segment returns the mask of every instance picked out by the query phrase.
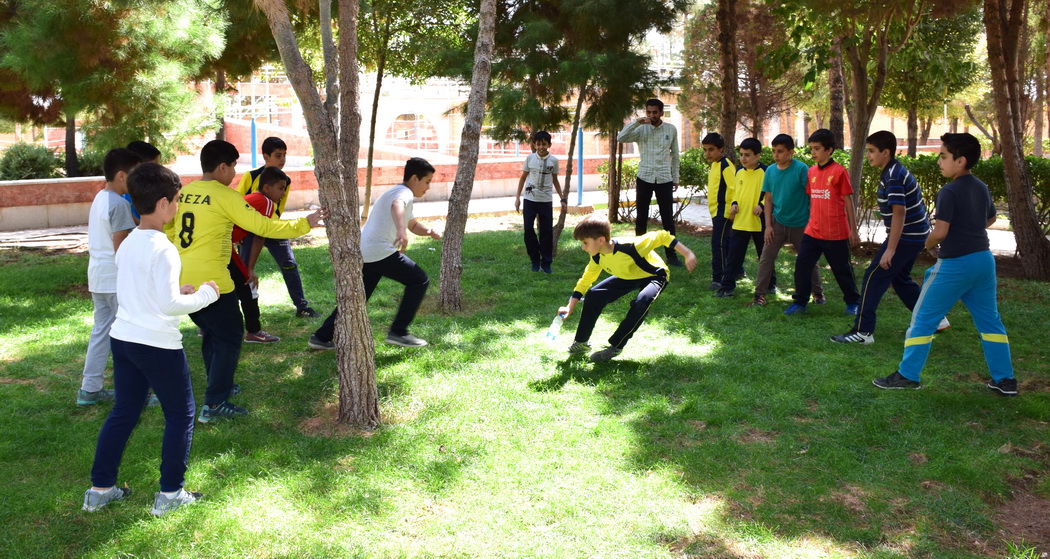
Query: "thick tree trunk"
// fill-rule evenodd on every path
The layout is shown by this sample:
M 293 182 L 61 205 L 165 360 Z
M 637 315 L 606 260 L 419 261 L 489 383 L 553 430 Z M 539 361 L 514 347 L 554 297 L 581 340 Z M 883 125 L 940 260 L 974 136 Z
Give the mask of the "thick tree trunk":
M 573 168 L 574 157 L 576 150 L 576 140 L 578 135 L 582 113 L 584 94 L 586 90 L 586 84 L 579 89 L 576 108 L 566 161 L 565 170 L 565 178 L 563 184 L 563 197 L 569 198 Z M 567 211 L 560 211 L 558 220 L 553 230 L 553 247 L 552 252 L 553 256 L 557 256 L 558 248 L 558 242 L 564 229 L 567 215 Z M 583 163 L 581 160 L 580 164 L 582 167 Z
M 66 177 L 75 177 L 79 176 L 79 162 L 76 150 L 76 124 L 75 122 L 76 114 L 73 110 L 66 113 L 65 144 L 65 155 Z
M 482 0 L 479 18 L 479 28 L 473 66 L 471 91 L 468 97 L 467 113 L 462 130 L 456 178 L 449 198 L 449 208 L 442 249 L 439 304 L 444 313 L 462 309 L 462 295 L 460 285 L 462 270 L 462 245 L 468 214 L 468 205 L 473 185 L 478 157 L 480 136 L 489 85 L 495 29 L 496 0 Z
M 1037 69 L 1036 74 L 1036 94 L 1035 108 L 1033 112 L 1034 116 L 1034 136 L 1033 155 L 1036 157 L 1043 157 L 1042 141 L 1043 139 L 1043 109 L 1045 101 L 1044 93 L 1045 93 L 1043 73 L 1041 69 Z
M 931 117 L 926 117 L 921 120 L 921 127 L 919 133 L 919 143 L 922 145 L 928 145 L 934 119 Z
M 218 97 L 226 95 L 227 84 L 225 71 L 220 69 L 216 71 L 216 76 L 214 86 L 214 96 Z M 218 129 L 215 135 L 215 140 L 226 141 L 226 133 L 225 118 L 223 117 L 220 121 Z
M 721 110 L 719 124 L 719 130 L 725 141 L 726 149 L 725 155 L 735 161 L 735 135 L 738 118 L 737 99 L 739 90 L 738 83 L 738 66 L 736 36 L 736 0 L 718 0 L 716 16 L 720 57 L 721 81 Z
M 339 58 L 333 38 L 332 23 L 331 0 L 319 0 L 319 9 L 320 29 L 325 77 L 325 92 L 324 107 L 334 124 L 337 118 L 339 91 L 338 83 L 340 69 Z
M 619 190 L 620 181 L 617 175 L 618 168 L 616 164 L 616 155 L 617 149 L 616 131 L 611 131 L 609 138 L 608 173 L 608 216 L 611 223 L 619 223 L 620 189 Z
M 1008 6 L 1003 0 L 984 0 L 984 15 L 993 93 L 1002 146 L 1002 155 L 1006 181 L 1011 223 L 1014 232 L 1021 265 L 1026 278 L 1045 280 L 1050 279 L 1050 243 L 1043 234 L 1038 222 L 1033 202 L 1033 188 L 1032 179 L 1023 157 L 1023 121 L 1021 117 L 1019 98 L 1022 94 L 1018 56 L 1019 29 L 1023 24 L 1025 1 L 1015 0 Z
M 367 156 L 366 183 L 365 187 L 362 219 L 367 220 L 370 208 L 374 163 L 374 150 L 379 101 L 381 93 L 382 81 L 384 76 L 386 57 L 386 51 L 388 44 L 388 34 L 384 39 L 384 43 L 379 55 L 377 65 L 375 91 L 373 97 L 369 129 L 369 142 Z M 389 32 L 389 22 L 386 28 Z
M 908 144 L 907 155 L 910 157 L 915 157 L 917 152 L 918 136 L 918 126 L 917 105 L 913 103 L 908 107 L 907 116 L 907 146 Z
M 829 128 L 835 139 L 836 147 L 844 148 L 844 136 L 845 122 L 844 118 L 845 106 L 845 84 L 843 69 L 841 38 L 836 38 L 833 47 L 833 55 L 829 63 L 828 73 L 830 109 Z
M 807 142 L 810 134 L 810 123 L 812 119 L 810 113 L 803 113 L 803 138 L 801 138 L 802 142 Z

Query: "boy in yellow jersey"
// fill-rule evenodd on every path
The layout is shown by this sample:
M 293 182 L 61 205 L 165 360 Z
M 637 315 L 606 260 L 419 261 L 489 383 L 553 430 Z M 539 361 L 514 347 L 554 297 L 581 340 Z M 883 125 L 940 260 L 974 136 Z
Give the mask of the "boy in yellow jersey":
M 764 244 L 764 207 L 762 203 L 762 187 L 766 166 L 759 162 L 761 151 L 761 144 L 756 138 L 746 138 L 739 147 L 739 156 L 741 167 L 736 174 L 736 182 L 730 208 L 729 216 L 733 223 L 726 266 L 720 288 L 713 296 L 718 298 L 733 297 L 735 289 L 737 273 L 729 270 L 736 270 L 742 267 L 749 241 L 755 245 L 756 255 L 760 258 Z M 770 280 L 770 291 L 775 291 L 776 277 L 774 272 Z
M 310 307 L 307 301 L 296 261 L 289 240 L 266 238 L 264 244 L 281 271 L 289 295 L 296 308 L 296 317 L 319 317 L 318 313 Z M 263 166 L 242 175 L 237 191 L 243 196 L 259 191 L 259 181 L 264 169 L 268 167 L 284 168 L 286 161 L 287 145 L 281 138 L 269 137 L 262 142 Z M 255 235 L 249 234 L 241 242 L 240 253 L 242 260 L 246 264 Z M 275 215 L 279 217 L 284 211 L 291 188 L 290 183 L 276 208 Z
M 244 334 L 243 321 L 231 276 L 228 269 L 232 247 L 231 235 L 234 225 L 268 238 L 293 238 L 307 233 L 327 216 L 327 210 L 321 209 L 307 217 L 294 220 L 275 220 L 267 218 L 255 210 L 234 190 L 228 187 L 236 175 L 235 166 L 239 153 L 231 143 L 216 140 L 206 143 L 200 154 L 203 177 L 182 187 L 175 219 L 165 227 L 167 235 L 177 247 L 182 265 L 180 284 L 198 286 L 206 280 L 215 280 L 220 292 L 219 301 L 189 316 L 203 332 L 202 351 L 208 382 L 199 421 L 206 423 L 213 419 L 245 415 L 248 411 L 229 402 L 228 398 L 240 391 L 233 381 Z
M 733 197 L 736 169 L 734 165 L 724 154 L 725 142 L 719 133 L 709 133 L 701 141 L 705 157 L 711 165 L 708 176 L 707 197 L 713 228 L 711 240 L 712 278 L 710 289 L 717 290 L 721 288 L 721 282 L 726 268 L 731 230 L 730 205 Z M 739 275 L 743 274 L 742 267 L 734 271 Z
M 626 316 L 609 340 L 610 346 L 591 355 L 590 360 L 596 362 L 607 361 L 618 355 L 640 325 L 652 304 L 666 285 L 669 277 L 668 267 L 654 249 L 663 246 L 684 256 L 686 269 L 691 273 L 697 264 L 694 253 L 665 230 L 651 232 L 640 236 L 617 239 L 611 239 L 611 225 L 604 214 L 590 214 L 575 227 L 574 236 L 590 259 L 566 306 L 559 308 L 558 314 L 569 317 L 580 300 L 584 298 L 584 306 L 573 344 L 568 348 L 569 354 L 580 354 L 590 350 L 588 341 L 598 318 L 605 306 L 632 291 L 639 290 Z M 603 270 L 612 276 L 591 287 Z

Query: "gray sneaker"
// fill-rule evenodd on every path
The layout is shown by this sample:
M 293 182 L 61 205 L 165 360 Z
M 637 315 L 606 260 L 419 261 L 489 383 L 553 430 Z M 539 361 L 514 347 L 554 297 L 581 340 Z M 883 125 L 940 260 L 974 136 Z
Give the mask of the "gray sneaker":
M 315 335 L 311 335 L 308 341 L 308 345 L 311 349 L 322 350 L 330 350 L 335 349 L 335 345 L 332 340 L 324 341 L 319 338 Z
M 158 517 L 163 516 L 181 506 L 190 504 L 201 498 L 203 494 L 196 492 L 189 492 L 184 489 L 180 489 L 175 495 L 169 498 L 160 492 L 156 493 L 153 507 L 150 512 L 153 515 Z
M 422 347 L 428 345 L 426 341 L 407 333 L 404 335 L 397 335 L 389 332 L 385 340 L 387 344 L 395 345 L 403 347 Z
M 77 405 L 92 405 L 104 401 L 111 401 L 115 399 L 115 390 L 109 390 L 101 389 L 95 392 L 88 392 L 82 389 L 79 389 L 77 397 Z
M 590 351 L 591 347 L 588 343 L 575 341 L 573 344 L 568 347 L 568 353 L 573 355 L 577 354 L 581 354 Z
M 100 493 L 91 489 L 85 491 L 82 510 L 88 512 L 93 512 L 105 507 L 108 503 L 122 500 L 131 494 L 131 489 L 127 487 L 113 487 Z
M 594 353 L 590 357 L 591 362 L 602 362 L 611 360 L 622 352 L 622 349 L 611 346 L 610 345 L 609 347 Z
M 198 420 L 201 423 L 208 423 L 217 419 L 224 419 L 247 415 L 249 411 L 226 401 L 225 401 L 215 406 L 202 405 Z

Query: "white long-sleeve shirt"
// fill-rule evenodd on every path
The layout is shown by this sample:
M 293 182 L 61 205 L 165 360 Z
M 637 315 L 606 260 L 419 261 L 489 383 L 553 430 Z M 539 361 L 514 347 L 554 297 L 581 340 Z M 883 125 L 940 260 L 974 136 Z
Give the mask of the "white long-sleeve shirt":
M 639 147 L 640 158 L 637 173 L 638 179 L 655 184 L 670 183 L 679 184 L 680 156 L 678 142 L 678 134 L 676 128 L 669 123 L 663 121 L 658 128 L 647 123 L 642 125 L 636 120 L 627 124 L 619 134 L 617 140 L 623 143 L 636 142 Z
M 180 294 L 180 280 L 181 265 L 178 251 L 163 232 L 136 228 L 121 244 L 116 254 L 118 311 L 109 335 L 119 340 L 173 350 L 182 349 L 182 335 L 178 328 L 181 316 L 197 311 L 217 301 L 218 293 L 210 287 L 203 286 L 193 295 Z

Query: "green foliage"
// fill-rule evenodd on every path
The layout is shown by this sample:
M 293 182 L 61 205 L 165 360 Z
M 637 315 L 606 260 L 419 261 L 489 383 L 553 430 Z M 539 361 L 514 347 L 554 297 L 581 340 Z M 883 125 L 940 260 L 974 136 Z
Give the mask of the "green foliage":
M 6 149 L 0 157 L 0 180 L 18 180 L 55 178 L 61 176 L 60 169 L 63 164 L 63 159 L 50 149 L 40 145 L 19 142 Z
M 87 148 L 79 155 L 79 166 L 80 176 L 90 177 L 91 176 L 104 176 L 103 165 L 103 161 L 107 151 Z

